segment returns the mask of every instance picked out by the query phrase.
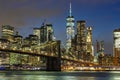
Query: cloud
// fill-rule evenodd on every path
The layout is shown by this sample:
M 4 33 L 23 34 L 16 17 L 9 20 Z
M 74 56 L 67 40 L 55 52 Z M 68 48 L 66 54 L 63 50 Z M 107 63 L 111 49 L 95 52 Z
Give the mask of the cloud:
M 0 25 L 7 24 L 15 26 L 24 26 L 28 25 L 27 22 L 31 19 L 45 18 L 49 18 L 55 16 L 56 16 L 62 13 L 62 8 L 61 10 L 60 5 L 55 4 L 55 6 L 53 6 L 53 1 L 55 0 L 44 0 L 46 1 L 42 0 L 43 1 L 39 0 L 0 0 Z

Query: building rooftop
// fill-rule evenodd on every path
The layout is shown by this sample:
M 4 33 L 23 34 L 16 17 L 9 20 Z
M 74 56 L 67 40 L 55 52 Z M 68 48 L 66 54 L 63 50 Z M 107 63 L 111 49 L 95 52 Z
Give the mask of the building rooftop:
M 120 32 L 120 27 L 119 29 L 115 29 L 114 32 Z

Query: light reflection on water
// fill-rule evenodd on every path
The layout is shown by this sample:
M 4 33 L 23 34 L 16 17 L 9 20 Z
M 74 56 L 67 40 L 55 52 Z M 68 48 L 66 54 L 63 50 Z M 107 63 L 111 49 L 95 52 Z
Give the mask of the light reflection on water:
M 9 75 L 7 72 L 3 72 L 1 73 L 0 71 L 0 80 L 120 80 L 120 73 L 116 72 L 111 73 L 113 72 L 52 72 L 52 73 L 50 72 L 23 72 L 19 74 L 16 74 L 20 72 L 16 72 L 12 73 L 14 72 L 9 72 Z M 28 74 L 30 73 L 30 75 Z

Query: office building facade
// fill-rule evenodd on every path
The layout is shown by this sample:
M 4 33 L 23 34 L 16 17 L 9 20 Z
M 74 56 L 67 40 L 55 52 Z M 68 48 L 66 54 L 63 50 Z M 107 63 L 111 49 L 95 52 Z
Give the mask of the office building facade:
M 86 54 L 86 32 L 85 21 L 83 20 L 79 20 L 81 21 L 77 21 L 77 38 L 76 42 L 77 46 L 76 44 L 76 50 L 78 54 L 78 58 L 83 58 L 84 54 Z
M 113 33 L 114 41 L 114 57 L 120 57 L 120 29 L 115 29 Z
M 2 28 L 2 38 L 5 39 L 9 40 L 11 43 L 13 41 L 14 31 L 14 27 L 13 27 L 9 25 L 3 25 Z

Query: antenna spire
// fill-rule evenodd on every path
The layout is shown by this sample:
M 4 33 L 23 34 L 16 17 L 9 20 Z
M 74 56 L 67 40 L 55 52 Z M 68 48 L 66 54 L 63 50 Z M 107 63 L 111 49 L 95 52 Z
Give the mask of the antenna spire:
M 72 12 L 71 3 L 70 1 L 70 11 L 69 9 L 70 16 L 72 16 Z
M 45 18 L 42 24 L 42 26 L 44 26 L 46 21 L 46 20 Z

